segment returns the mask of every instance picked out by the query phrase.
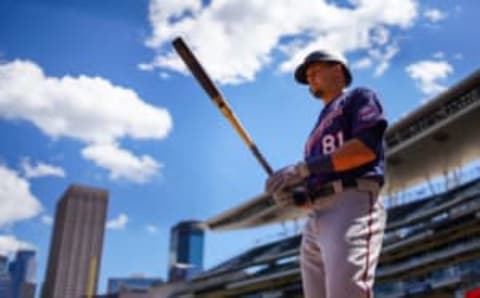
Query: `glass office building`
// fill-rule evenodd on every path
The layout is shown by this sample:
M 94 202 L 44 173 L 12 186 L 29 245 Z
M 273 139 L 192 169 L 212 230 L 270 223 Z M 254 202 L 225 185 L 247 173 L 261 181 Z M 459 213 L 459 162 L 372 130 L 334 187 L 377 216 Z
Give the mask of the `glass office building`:
M 15 261 L 11 262 L 9 268 L 11 283 L 11 298 L 33 298 L 36 286 L 36 262 L 35 258 L 36 252 L 32 250 L 21 250 L 16 253 Z
M 0 255 L 0 297 L 10 298 L 11 296 L 11 282 L 9 274 L 7 270 L 8 266 L 8 258 L 5 256 Z
M 183 221 L 174 226 L 171 230 L 170 249 L 169 272 L 169 281 L 174 281 L 187 280 L 203 270 L 204 235 L 204 229 L 200 221 Z
M 8 257 L 1 255 L 0 256 L 0 273 L 5 273 L 7 270 L 8 261 Z

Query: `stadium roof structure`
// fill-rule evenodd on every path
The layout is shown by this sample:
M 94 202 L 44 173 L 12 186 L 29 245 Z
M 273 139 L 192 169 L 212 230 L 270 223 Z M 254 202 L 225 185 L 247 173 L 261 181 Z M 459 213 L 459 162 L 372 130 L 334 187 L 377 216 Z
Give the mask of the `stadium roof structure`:
M 411 113 L 401 120 L 389 127 L 386 136 L 387 149 L 386 154 L 387 166 L 385 191 L 390 192 L 397 192 L 453 170 L 480 158 L 480 132 L 476 130 L 480 128 L 480 69 L 468 77 L 439 95 Z
M 480 158 L 480 127 L 480 68 L 466 78 L 421 106 L 399 121 L 390 126 L 386 133 L 386 184 L 383 190 L 386 195 L 397 193 L 453 171 Z M 240 205 L 224 212 L 205 221 L 206 226 L 212 230 L 229 230 L 253 227 L 303 217 L 304 213 L 297 208 L 277 208 L 272 199 L 268 194 L 263 193 Z

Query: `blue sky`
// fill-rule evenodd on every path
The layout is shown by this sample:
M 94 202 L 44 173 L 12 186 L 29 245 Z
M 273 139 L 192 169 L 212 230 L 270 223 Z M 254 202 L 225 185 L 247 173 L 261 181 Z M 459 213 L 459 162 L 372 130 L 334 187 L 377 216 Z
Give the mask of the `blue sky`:
M 369 86 L 380 93 L 389 121 L 394 122 L 443 90 L 478 69 L 480 58 L 479 45 L 474 42 L 472 31 L 480 6 L 476 1 L 309 1 L 269 1 L 239 1 L 81 0 L 1 0 L 0 5 L 0 209 L 0 252 L 10 254 L 20 247 L 32 247 L 38 250 L 38 281 L 43 282 L 55 204 L 70 182 L 106 188 L 111 192 L 99 289 L 104 290 L 108 277 L 143 273 L 150 276 L 166 277 L 168 257 L 169 228 L 181 220 L 209 218 L 262 192 L 266 175 L 229 125 L 186 71 L 170 45 L 172 38 L 182 35 L 220 86 L 238 116 L 272 166 L 278 168 L 301 159 L 304 141 L 322 106 L 310 98 L 306 89 L 292 82 L 292 69 L 311 49 L 330 48 L 342 52 L 349 59 L 354 76 L 354 86 Z M 282 226 L 236 232 L 207 233 L 205 263 L 209 267 L 261 241 L 271 240 L 283 232 Z M 287 224 L 288 231 L 293 232 L 293 224 Z

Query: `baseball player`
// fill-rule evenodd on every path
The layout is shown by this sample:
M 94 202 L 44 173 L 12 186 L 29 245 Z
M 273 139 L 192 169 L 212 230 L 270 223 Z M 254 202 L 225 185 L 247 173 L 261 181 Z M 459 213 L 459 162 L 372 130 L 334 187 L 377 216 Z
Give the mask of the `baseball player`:
M 374 280 L 374 274 L 381 248 L 386 218 L 386 213 L 382 203 L 378 198 L 379 191 L 384 181 L 384 159 L 383 138 L 387 125 L 381 105 L 375 92 L 366 88 L 345 89 L 352 82 L 352 76 L 345 59 L 341 56 L 325 51 L 314 51 L 295 70 L 295 78 L 298 83 L 308 85 L 311 94 L 324 102 L 324 106 L 312 131 L 306 142 L 304 160 L 275 172 L 266 182 L 266 191 L 272 194 L 276 202 L 282 206 L 296 204 L 308 209 L 309 217 L 304 228 L 301 246 L 300 260 L 304 293 L 306 298 L 348 298 L 373 297 L 372 291 Z

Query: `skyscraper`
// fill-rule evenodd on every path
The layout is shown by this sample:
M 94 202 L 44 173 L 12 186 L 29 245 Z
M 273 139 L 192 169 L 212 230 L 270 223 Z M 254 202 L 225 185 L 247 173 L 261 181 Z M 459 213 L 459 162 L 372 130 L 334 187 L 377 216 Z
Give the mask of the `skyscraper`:
M 0 255 L 0 297 L 3 298 L 11 298 L 11 280 L 8 271 L 7 272 L 8 259 L 6 256 Z
M 204 229 L 200 221 L 184 221 L 179 223 L 171 229 L 170 249 L 169 272 L 169 281 L 187 280 L 197 273 L 201 272 L 203 268 L 204 230 Z
M 91 297 L 96 294 L 103 244 L 108 200 L 108 194 L 106 190 L 77 185 L 72 185 L 65 192 L 57 204 L 46 274 L 42 292 L 42 298 L 70 298 Z
M 25 249 L 17 251 L 16 255 L 15 260 L 11 262 L 9 268 L 11 283 L 11 298 L 33 298 L 34 296 L 36 285 L 36 268 L 37 268 L 35 256 L 36 252 L 32 250 Z
M 8 259 L 8 257 L 3 255 L 0 255 L 0 273 L 3 273 L 7 271 Z

